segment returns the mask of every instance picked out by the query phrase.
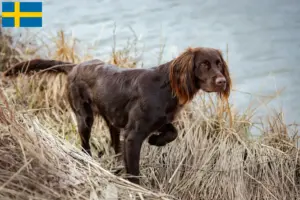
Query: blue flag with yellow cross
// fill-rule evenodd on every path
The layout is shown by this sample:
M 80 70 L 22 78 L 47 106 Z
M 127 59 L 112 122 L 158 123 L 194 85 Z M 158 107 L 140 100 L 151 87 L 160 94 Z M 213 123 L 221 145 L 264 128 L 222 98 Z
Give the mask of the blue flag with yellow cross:
M 42 27 L 42 2 L 21 2 L 18 1 L 14 2 L 2 2 L 2 27 Z

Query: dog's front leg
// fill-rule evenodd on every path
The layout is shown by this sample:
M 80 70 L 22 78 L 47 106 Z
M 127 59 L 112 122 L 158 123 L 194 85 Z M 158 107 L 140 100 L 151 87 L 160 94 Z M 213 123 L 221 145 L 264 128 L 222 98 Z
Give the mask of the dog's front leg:
M 158 135 L 151 135 L 148 140 L 148 142 L 150 145 L 159 146 L 163 146 L 171 142 L 177 138 L 178 134 L 177 130 L 176 129 L 171 123 L 168 123 L 162 126 L 162 127 L 158 129 Z
M 143 142 L 146 137 L 146 133 L 133 131 L 132 130 L 130 131 L 125 131 L 124 146 L 124 160 L 126 168 L 127 174 L 131 177 L 128 177 L 128 180 L 136 184 L 140 183 L 138 176 L 140 175 L 139 165 L 141 148 Z

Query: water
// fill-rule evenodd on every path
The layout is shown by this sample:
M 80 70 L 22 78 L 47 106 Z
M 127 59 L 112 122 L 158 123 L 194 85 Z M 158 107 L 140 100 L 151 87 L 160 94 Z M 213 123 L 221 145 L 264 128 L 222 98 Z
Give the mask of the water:
M 133 38 L 133 34 L 130 30 L 129 26 L 134 30 L 140 42 L 144 47 L 144 53 L 142 58 L 146 67 L 156 65 L 162 43 L 165 44 L 164 56 L 162 62 L 172 59 L 188 46 L 210 46 L 226 51 L 227 43 L 229 48 L 229 61 L 230 69 L 234 82 L 234 91 L 230 100 L 240 112 L 245 110 L 251 100 L 259 101 L 260 95 L 268 96 L 283 88 L 284 89 L 280 96 L 268 105 L 272 108 L 282 108 L 287 123 L 299 122 L 300 112 L 300 61 L 300 0 L 251 0 L 232 0 L 228 1 L 214 0 L 185 0 L 154 0 L 150 1 L 140 0 L 116 0 L 112 1 L 106 0 L 74 0 L 70 1 L 53 0 L 44 2 L 43 22 L 44 26 L 42 31 L 53 32 L 60 29 L 70 32 L 77 38 L 88 45 L 99 42 L 97 49 L 93 51 L 93 55 L 101 59 L 111 53 L 114 26 L 116 22 L 117 46 L 124 46 L 129 38 Z M 270 109 L 266 106 L 262 106 L 257 113 L 257 117 L 263 116 Z M 252 96 L 246 93 L 252 93 Z

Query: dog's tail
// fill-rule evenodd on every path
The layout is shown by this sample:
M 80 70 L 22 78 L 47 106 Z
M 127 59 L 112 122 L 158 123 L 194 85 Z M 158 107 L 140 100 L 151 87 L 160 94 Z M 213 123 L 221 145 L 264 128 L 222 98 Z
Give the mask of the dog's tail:
M 17 64 L 10 68 L 4 72 L 4 76 L 8 77 L 9 76 L 16 76 L 20 73 L 27 74 L 34 71 L 35 72 L 43 71 L 50 72 L 59 73 L 63 73 L 68 74 L 76 64 L 68 62 L 61 61 L 55 60 L 35 59 L 32 60 L 24 61 Z

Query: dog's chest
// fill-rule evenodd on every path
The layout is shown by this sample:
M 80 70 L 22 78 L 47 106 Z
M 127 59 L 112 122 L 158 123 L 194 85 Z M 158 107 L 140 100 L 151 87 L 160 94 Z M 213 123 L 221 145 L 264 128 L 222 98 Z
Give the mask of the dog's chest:
M 174 101 L 175 102 L 170 102 L 166 107 L 165 112 L 167 117 L 167 121 L 170 122 L 172 122 L 176 116 L 177 114 L 178 113 L 179 113 L 182 107 L 183 106 L 178 105 L 178 103 Z

